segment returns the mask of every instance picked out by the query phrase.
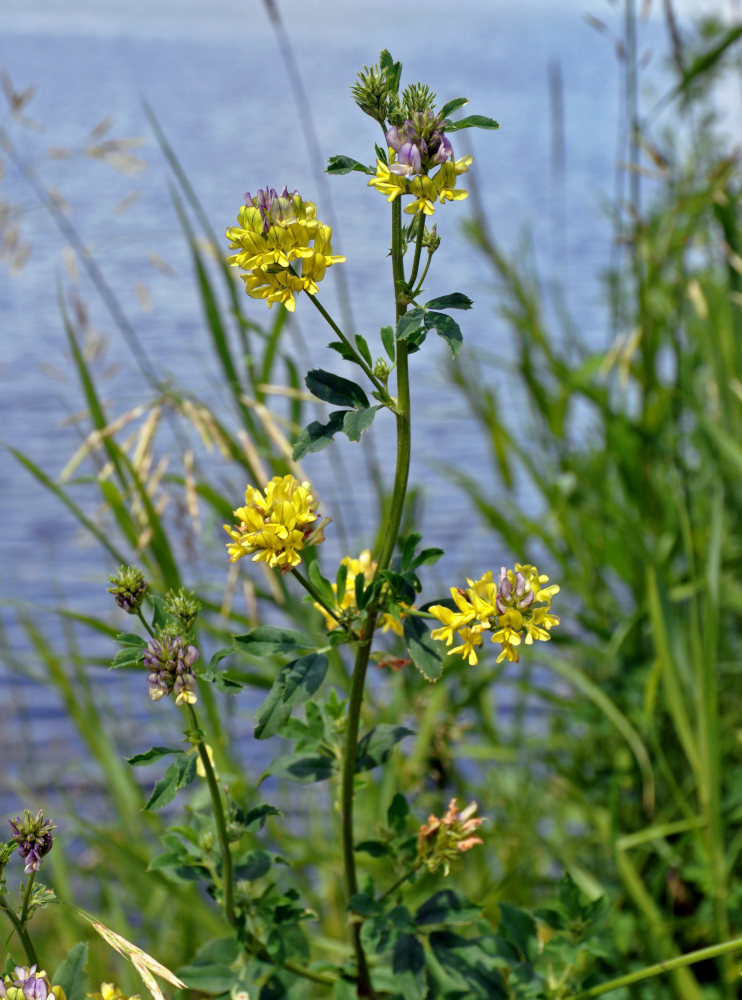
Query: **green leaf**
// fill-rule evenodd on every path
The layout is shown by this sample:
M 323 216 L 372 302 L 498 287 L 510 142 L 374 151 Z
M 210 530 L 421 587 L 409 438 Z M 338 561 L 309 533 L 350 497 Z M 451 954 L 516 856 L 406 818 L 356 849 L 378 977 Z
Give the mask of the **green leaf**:
M 384 763 L 390 756 L 396 744 L 407 735 L 414 735 L 414 731 L 402 726 L 398 726 L 382 723 L 372 729 L 360 739 L 357 746 L 356 773 L 371 769 Z
M 670 96 L 674 96 L 687 89 L 696 78 L 703 75 L 713 69 L 726 50 L 742 37 L 742 25 L 735 25 L 729 29 L 715 46 L 706 52 L 701 54 L 695 58 L 690 67 L 685 73 L 681 82 Z
M 281 755 L 270 766 L 266 774 L 304 784 L 325 780 L 331 777 L 335 769 L 335 763 L 333 758 L 320 754 L 299 753 Z
M 359 334 L 355 336 L 355 343 L 359 353 L 370 367 L 373 367 L 373 362 L 370 350 L 367 342 L 364 337 Z
M 89 990 L 89 980 L 85 970 L 88 953 L 88 946 L 84 943 L 77 943 L 71 948 L 66 957 L 57 968 L 52 978 L 52 986 L 61 986 L 68 1000 L 84 1000 Z
M 348 911 L 366 918 L 381 914 L 383 909 L 383 904 L 369 893 L 360 892 L 350 897 L 347 906 Z
M 322 684 L 328 669 L 328 659 L 324 653 L 311 653 L 295 661 L 284 668 L 285 674 L 283 685 L 283 700 L 286 705 L 293 707 L 306 701 L 313 696 Z
M 371 175 L 375 175 L 375 169 L 361 163 L 353 158 L 343 155 L 334 155 L 329 158 L 326 173 L 336 175 L 346 174 L 353 171 L 362 172 Z
M 509 904 L 501 902 L 499 906 L 501 917 L 498 933 L 504 936 L 509 941 L 517 947 L 523 959 L 530 960 L 534 958 L 538 947 L 536 923 L 532 916 L 527 912 Z
M 395 341 L 394 328 L 390 326 L 384 326 L 380 332 L 381 340 L 388 357 L 393 363 L 396 358 Z
M 111 668 L 121 668 L 132 669 L 140 667 L 143 661 L 143 654 L 147 644 L 141 637 L 135 634 L 127 633 L 116 635 L 115 642 L 122 647 L 111 662 Z
M 429 682 L 434 682 L 439 680 L 442 674 L 442 657 L 440 651 L 440 644 L 430 636 L 430 628 L 427 621 L 416 616 L 408 615 L 404 622 L 404 638 L 410 657 L 417 668 Z
M 458 988 L 468 991 L 466 995 L 484 1000 L 507 1000 L 508 994 L 505 984 L 497 967 L 500 962 L 499 958 L 490 954 L 475 940 L 463 938 L 449 931 L 438 931 L 430 934 L 430 943 L 436 960 Z
M 438 891 L 419 907 L 415 915 L 415 922 L 419 925 L 434 925 L 438 924 L 453 925 L 464 925 L 473 923 L 479 918 L 482 908 L 472 903 L 451 889 Z
M 328 662 L 326 655 L 322 653 L 311 653 L 284 666 L 277 677 L 265 701 L 256 715 L 257 722 L 254 734 L 257 739 L 265 739 L 277 734 L 291 715 L 292 708 L 306 701 L 315 694 L 321 685 L 327 672 Z
M 278 733 L 290 717 L 292 707 L 285 704 L 283 698 L 283 673 L 285 666 L 274 683 L 266 699 L 256 713 L 256 725 L 254 731 L 255 738 L 259 740 L 270 738 Z
M 346 590 L 348 571 L 348 566 L 342 562 L 338 569 L 336 580 L 336 601 L 339 606 L 342 603 Z
M 425 966 L 425 953 L 423 947 L 414 934 L 404 934 L 399 937 L 394 946 L 392 957 L 392 969 L 395 976 L 398 980 L 399 989 L 406 1000 L 423 1000 L 426 991 L 423 974 Z
M 379 65 L 380 69 L 385 72 L 387 86 L 390 93 L 398 93 L 401 78 L 402 68 L 402 62 L 393 60 L 388 50 L 385 49 L 380 52 Z
M 472 127 L 491 130 L 495 130 L 500 128 L 500 124 L 491 118 L 479 115 L 472 115 L 454 122 L 447 120 L 445 124 L 446 131 L 453 132 Z
M 363 431 L 367 429 L 373 421 L 377 411 L 382 407 L 379 406 L 371 406 L 366 408 L 348 411 L 346 411 L 343 423 L 343 430 L 349 439 L 354 442 L 359 441 Z
M 315 369 L 308 372 L 305 379 L 306 387 L 317 397 L 334 405 L 352 408 L 369 406 L 369 401 L 362 387 L 353 382 L 338 375 L 319 369 Z
M 314 421 L 301 431 L 294 446 L 292 457 L 296 462 L 309 453 L 313 453 L 322 450 L 329 445 L 335 434 L 342 430 L 344 418 L 348 410 L 338 410 L 331 413 L 327 423 L 323 424 L 318 421 Z
M 397 324 L 396 333 L 396 340 L 407 340 L 417 334 L 424 329 L 423 321 L 424 315 L 423 310 L 419 308 L 414 308 L 401 316 Z
M 235 640 L 248 654 L 260 657 L 280 653 L 292 653 L 313 648 L 315 643 L 296 631 L 289 629 L 271 626 L 258 626 L 247 633 L 235 636 Z
M 126 759 L 129 764 L 133 766 L 140 766 L 144 765 L 168 755 L 178 755 L 183 753 L 184 751 L 180 749 L 161 746 L 156 746 L 145 752 L 140 753 Z
M 452 358 L 455 358 L 459 351 L 463 342 L 463 337 L 460 328 L 454 319 L 445 313 L 433 311 L 430 311 L 425 314 L 425 328 L 428 330 L 434 328 L 438 334 L 446 341 L 450 349 Z
M 472 308 L 473 304 L 472 300 L 464 294 L 459 292 L 455 292 L 443 296 L 434 298 L 425 304 L 425 309 L 454 309 L 467 310 Z
M 253 832 L 262 829 L 268 817 L 274 815 L 278 816 L 282 815 L 281 811 L 277 808 L 268 804 L 261 804 L 250 809 L 240 820 L 242 827 L 248 832 Z
M 445 554 L 443 549 L 436 548 L 426 548 L 417 555 L 412 562 L 410 568 L 415 569 L 421 565 L 432 564 L 436 563 Z
M 454 111 L 468 103 L 468 99 L 461 97 L 452 100 L 443 105 L 439 113 L 441 117 L 445 118 Z
M 398 835 L 405 830 L 410 811 L 408 802 L 403 794 L 396 792 L 387 810 L 387 823 Z
M 272 865 L 272 860 L 270 855 L 266 852 L 262 850 L 254 850 L 249 853 L 240 863 L 236 865 L 234 873 L 235 879 L 240 880 L 252 881 L 265 875 L 270 869 Z
M 381 857 L 388 856 L 391 852 L 389 846 L 382 842 L 377 840 L 368 840 L 355 845 L 354 850 L 358 852 L 368 853 L 371 857 Z
M 322 574 L 318 561 L 314 560 L 309 567 L 308 575 L 311 582 L 319 593 L 325 603 L 333 607 L 335 604 L 335 596 L 330 581 L 325 578 Z
M 174 800 L 178 790 L 189 785 L 195 780 L 196 774 L 197 757 L 194 753 L 182 754 L 182 757 L 170 766 L 161 780 L 157 782 L 144 808 L 146 810 L 160 809 Z
M 199 679 L 212 683 L 217 690 L 223 693 L 230 695 L 236 694 L 246 686 L 242 681 L 230 678 L 223 671 L 207 669 L 199 674 Z
M 231 936 L 220 938 L 209 942 L 198 951 L 192 964 L 178 969 L 178 975 L 190 989 L 212 995 L 217 995 L 229 992 L 237 977 L 235 972 L 230 968 L 236 961 L 240 953 L 240 949 L 235 937 Z
M 344 359 L 352 363 L 357 363 L 357 359 L 351 346 L 343 341 L 332 341 L 327 346 L 338 353 Z

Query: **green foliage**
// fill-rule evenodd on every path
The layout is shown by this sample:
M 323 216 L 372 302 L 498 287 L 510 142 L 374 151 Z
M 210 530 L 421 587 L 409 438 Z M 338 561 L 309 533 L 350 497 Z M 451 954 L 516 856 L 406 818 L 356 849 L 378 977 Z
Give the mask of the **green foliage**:
M 492 388 L 503 371 L 502 357 L 467 362 L 461 329 L 448 312 L 471 310 L 472 300 L 460 291 L 417 302 L 439 239 L 421 215 L 402 228 L 399 199 L 392 205 L 394 300 L 378 342 L 391 363 L 374 359 L 376 347 L 358 333 L 349 338 L 314 299 L 338 339 L 330 343 L 359 381 L 316 367 L 304 379 L 312 395 L 338 409 L 298 433 L 293 460 L 324 449 L 340 431 L 357 442 L 381 408 L 394 413 L 397 432 L 396 480 L 380 504 L 374 567 L 351 577 L 347 564 L 323 572 L 318 554 L 301 549 L 308 569 L 252 579 L 250 620 L 204 583 L 195 641 L 212 651 L 194 670 L 199 704 L 183 701 L 185 750 L 159 744 L 127 758 L 132 768 L 171 760 L 147 800 L 122 762 L 79 655 L 57 655 L 32 615 L 23 621 L 30 644 L 97 764 L 113 817 L 81 829 L 89 844 L 96 901 L 146 947 L 177 967 L 186 987 L 207 996 L 297 1000 L 316 998 L 574 1000 L 631 987 L 638 997 L 722 1000 L 735 996 L 732 929 L 742 918 L 742 895 L 732 878 L 740 844 L 739 719 L 728 690 L 739 655 L 742 449 L 739 184 L 730 155 L 719 151 L 704 124 L 692 163 L 669 147 L 658 157 L 670 182 L 663 196 L 619 222 L 631 252 L 611 284 L 616 329 L 640 331 L 617 341 L 609 352 L 549 330 L 539 282 L 495 245 L 481 218 L 469 231 L 503 283 L 505 316 L 516 340 L 516 421 Z M 458 362 L 453 374 L 491 448 L 496 491 L 481 472 L 450 470 L 486 523 L 521 560 L 546 554 L 565 597 L 564 627 L 543 661 L 560 683 L 543 688 L 528 665 L 470 665 L 431 638 L 430 603 L 419 603 L 427 568 L 444 554 L 415 532 L 407 480 L 411 447 L 408 360 L 434 329 Z M 187 502 L 196 496 L 220 523 L 235 505 L 234 495 L 185 463 L 191 435 L 209 433 L 242 479 L 291 472 L 291 447 L 267 409 L 266 384 L 283 379 L 294 392 L 286 417 L 296 429 L 304 422 L 299 373 L 282 344 L 285 308 L 265 327 L 247 317 L 228 266 L 204 253 L 203 239 L 217 242 L 169 144 L 152 121 L 177 183 L 175 206 L 191 255 L 205 328 L 223 376 L 224 406 L 208 411 L 193 396 L 151 380 L 177 424 L 184 470 L 171 477 Z M 142 623 L 148 634 L 178 625 L 173 597 L 190 567 L 139 463 L 111 424 L 77 328 L 62 306 L 70 351 L 104 474 L 86 478 L 94 502 L 104 502 L 112 527 L 104 531 L 72 494 L 16 449 L 16 458 L 117 564 L 133 553 L 151 580 Z M 5 878 L 0 885 L 0 907 L 31 964 L 28 921 L 48 921 L 44 947 L 69 950 L 54 977 L 73 1000 L 88 992 L 87 947 L 50 905 L 55 894 L 29 878 L 14 901 Z M 424 84 L 399 90 L 402 67 L 385 51 L 353 89 L 358 104 L 385 128 L 435 98 Z M 487 806 L 486 848 L 458 840 L 455 888 L 445 887 L 419 845 L 473 794 Z M 741 34 L 722 29 L 690 62 L 670 96 L 690 101 Z M 274 761 L 256 782 L 255 763 L 232 738 L 243 720 L 226 696 L 254 694 L 249 709 L 257 740 L 279 737 Z M 125 631 L 111 666 L 141 671 L 146 638 Z M 59 847 L 48 862 L 66 898 L 85 870 Z M 500 126 L 482 114 L 449 120 L 467 101 L 457 97 L 441 107 L 447 131 Z M 517 691 L 512 724 L 501 727 L 495 701 L 508 683 Z M 328 173 L 376 173 L 356 160 L 331 157 Z M 274 785 L 284 810 L 259 799 L 267 779 Z M 78 615 L 78 624 L 114 639 L 112 628 Z M 667 974 L 666 984 L 645 993 L 641 979 Z M 0 855 L 4 876 L 16 846 L 5 844 Z M 369 662 L 391 669 L 368 682 Z M 540 508 L 527 508 L 524 489 L 537 492 Z M 331 616 L 323 638 L 316 602 Z M 549 710 L 533 725 L 534 700 Z
M 85 969 L 88 957 L 88 946 L 83 943 L 78 943 L 72 947 L 64 961 L 58 966 L 52 978 L 52 985 L 61 987 L 64 991 L 67 1000 L 83 1000 L 89 990 L 89 981 Z

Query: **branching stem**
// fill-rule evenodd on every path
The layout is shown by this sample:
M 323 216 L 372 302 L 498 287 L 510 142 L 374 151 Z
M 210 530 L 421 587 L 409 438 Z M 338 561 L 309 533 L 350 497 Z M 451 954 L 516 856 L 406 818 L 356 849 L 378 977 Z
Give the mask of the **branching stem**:
M 221 879 L 225 917 L 230 925 L 234 925 L 236 921 L 233 896 L 233 867 L 222 798 L 220 789 L 207 747 L 200 735 L 202 733 L 197 714 L 192 705 L 188 704 L 184 707 L 192 729 L 198 737 L 196 745 L 208 784 L 222 857 Z
M 358 648 L 351 681 L 341 782 L 342 820 L 342 848 L 347 898 L 351 898 L 358 890 L 354 851 L 353 822 L 354 787 L 356 769 L 358 736 L 365 681 L 380 602 L 380 595 L 370 604 Z M 377 560 L 375 581 L 389 565 L 399 531 L 407 488 L 411 449 L 410 399 L 407 344 L 401 340 L 397 345 L 397 406 L 396 410 L 397 450 L 395 474 L 392 496 Z M 396 321 L 405 312 L 406 305 L 403 299 L 404 277 L 401 247 L 401 205 L 396 200 L 392 206 L 392 258 Z M 353 942 L 357 964 L 357 992 L 359 997 L 374 997 L 368 964 L 361 940 L 361 923 L 354 922 L 352 926 Z

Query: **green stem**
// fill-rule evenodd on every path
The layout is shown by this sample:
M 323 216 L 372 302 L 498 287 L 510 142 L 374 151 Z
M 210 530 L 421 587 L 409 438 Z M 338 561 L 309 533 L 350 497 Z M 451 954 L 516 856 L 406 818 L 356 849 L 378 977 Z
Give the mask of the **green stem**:
M 299 963 L 288 961 L 277 965 L 265 946 L 256 935 L 247 932 L 247 944 L 253 953 L 265 961 L 275 965 L 305 979 L 324 985 L 333 986 L 337 979 L 330 975 L 314 971 Z
M 380 597 L 376 597 L 367 610 L 367 617 L 361 634 L 351 681 L 341 781 L 342 827 L 342 850 L 347 897 L 351 898 L 358 890 L 354 851 L 353 824 L 354 789 L 358 735 L 365 680 L 379 607 Z M 397 453 L 395 475 L 392 497 L 384 528 L 382 545 L 378 557 L 374 580 L 388 567 L 399 530 L 407 487 L 411 449 L 410 401 L 407 345 L 403 342 L 397 342 L 397 405 L 395 414 L 397 423 Z M 406 309 L 402 293 L 404 282 L 401 247 L 401 206 L 397 200 L 392 207 L 392 260 L 397 322 Z M 361 924 L 355 921 L 352 925 L 353 944 L 357 963 L 357 991 L 359 997 L 374 997 L 367 961 L 361 940 Z
M 418 216 L 418 230 L 417 234 L 412 268 L 408 282 L 410 289 L 414 285 L 418 272 L 425 230 L 425 223 L 424 216 L 421 212 Z
M 197 737 L 196 745 L 209 788 L 222 857 L 222 886 L 225 917 L 230 925 L 234 925 L 236 921 L 234 909 L 233 890 L 233 870 L 232 857 L 228 839 L 225 815 L 220 791 L 217 779 L 206 745 L 201 737 L 201 730 L 196 712 L 192 705 L 187 704 L 185 708 L 192 729 Z
M 25 890 L 24 895 L 20 918 L 21 925 L 25 928 L 28 920 L 28 914 L 29 906 L 31 901 L 33 886 L 35 878 L 35 871 L 32 871 L 29 876 L 28 883 Z
M 427 260 L 421 276 L 420 277 L 417 287 L 411 292 L 411 296 L 414 298 L 421 292 L 424 282 L 431 264 L 433 254 L 429 251 Z
M 337 610 L 325 602 L 319 592 L 314 586 L 297 568 L 293 567 L 291 573 L 307 591 L 317 603 L 321 605 L 334 620 L 340 625 L 347 630 L 347 625 L 342 622 L 338 614 Z
M 648 966 L 643 969 L 611 980 L 600 984 L 590 989 L 569 995 L 565 1000 L 590 1000 L 605 993 L 651 978 L 658 975 L 691 965 L 698 962 L 718 957 L 737 950 L 742 950 L 742 936 L 724 943 L 711 946 L 681 955 L 671 959 Z
M 8 904 L 5 897 L 0 897 L 0 906 L 5 912 L 12 924 L 16 933 L 24 948 L 28 960 L 29 966 L 38 965 L 38 958 L 27 930 L 13 911 L 12 907 Z
M 417 872 L 424 862 L 418 861 L 402 875 L 379 897 L 378 901 L 383 902 L 389 897 L 402 885 Z
M 152 638 L 155 638 L 155 633 L 152 628 L 143 615 L 140 606 L 136 612 L 145 629 Z
M 382 393 L 386 392 L 385 387 L 376 376 L 331 316 L 319 301 L 316 295 L 311 295 L 307 292 L 307 296 L 315 307 L 320 313 L 352 355 L 355 362 L 363 371 L 378 391 Z

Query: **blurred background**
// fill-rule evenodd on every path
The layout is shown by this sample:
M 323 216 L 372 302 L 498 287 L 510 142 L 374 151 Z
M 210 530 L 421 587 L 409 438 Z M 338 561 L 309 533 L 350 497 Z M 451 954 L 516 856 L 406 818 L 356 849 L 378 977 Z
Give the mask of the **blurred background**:
M 338 152 L 371 163 L 378 129 L 349 98 L 356 72 L 387 48 L 404 63 L 404 82 L 428 81 L 440 101 L 469 97 L 468 112 L 497 118 L 501 130 L 456 132 L 454 154 L 473 153 L 468 201 L 440 207 L 434 218 L 444 241 L 426 282 L 432 296 L 462 289 L 476 302 L 462 323 L 465 347 L 454 364 L 440 340 L 413 357 L 415 510 L 426 540 L 447 552 L 425 581 L 426 600 L 513 557 L 534 561 L 561 585 L 566 636 L 516 670 L 490 669 L 475 680 L 452 666 L 451 701 L 414 692 L 428 733 L 404 766 L 419 772 L 421 794 L 473 788 L 495 767 L 484 802 L 501 832 L 488 862 L 489 903 L 510 892 L 532 900 L 566 866 L 586 891 L 619 893 L 628 963 L 648 921 L 663 953 L 730 934 L 731 878 L 739 853 L 742 795 L 724 782 L 722 761 L 737 761 L 742 720 L 717 693 L 738 667 L 741 340 L 737 157 L 742 96 L 737 55 L 739 2 L 558 2 L 374 3 L 45 2 L 0 0 L 3 107 L 0 194 L 1 422 L 0 673 L 5 709 L 0 735 L 0 802 L 4 815 L 42 806 L 63 816 L 80 870 L 54 867 L 61 890 L 70 871 L 124 921 L 134 904 L 122 889 L 101 890 L 95 875 L 110 864 L 111 829 L 157 834 L 156 821 L 138 814 L 147 778 L 127 772 L 121 758 L 177 733 L 177 721 L 146 700 L 142 674 L 108 673 L 114 633 L 126 628 L 104 589 L 120 561 L 135 561 L 160 586 L 193 588 L 205 605 L 203 648 L 274 614 L 273 599 L 298 621 L 312 612 L 251 567 L 228 570 L 221 526 L 259 470 L 288 471 L 289 441 L 319 410 L 299 392 L 308 367 L 343 369 L 314 310 L 268 311 L 231 284 L 219 264 L 245 191 L 286 184 L 316 203 L 347 263 L 331 269 L 320 290 L 323 304 L 371 342 L 389 319 L 388 212 L 360 174 L 327 178 L 326 158 Z M 380 419 L 360 446 L 344 442 L 301 463 L 333 521 L 323 555 L 327 563 L 372 544 L 389 477 L 389 424 Z M 210 717 L 214 742 L 253 772 L 265 761 L 251 737 L 251 715 L 271 677 L 271 664 L 250 665 L 257 693 Z M 691 821 L 705 809 L 730 821 L 712 845 Z M 409 705 L 414 677 L 387 699 L 390 716 Z M 640 862 L 615 845 L 648 829 Z M 705 871 L 722 843 L 729 852 L 724 876 Z M 708 995 L 734 996 L 712 969 Z M 692 788 L 676 777 L 691 762 Z M 671 995 L 696 997 L 686 980 Z

